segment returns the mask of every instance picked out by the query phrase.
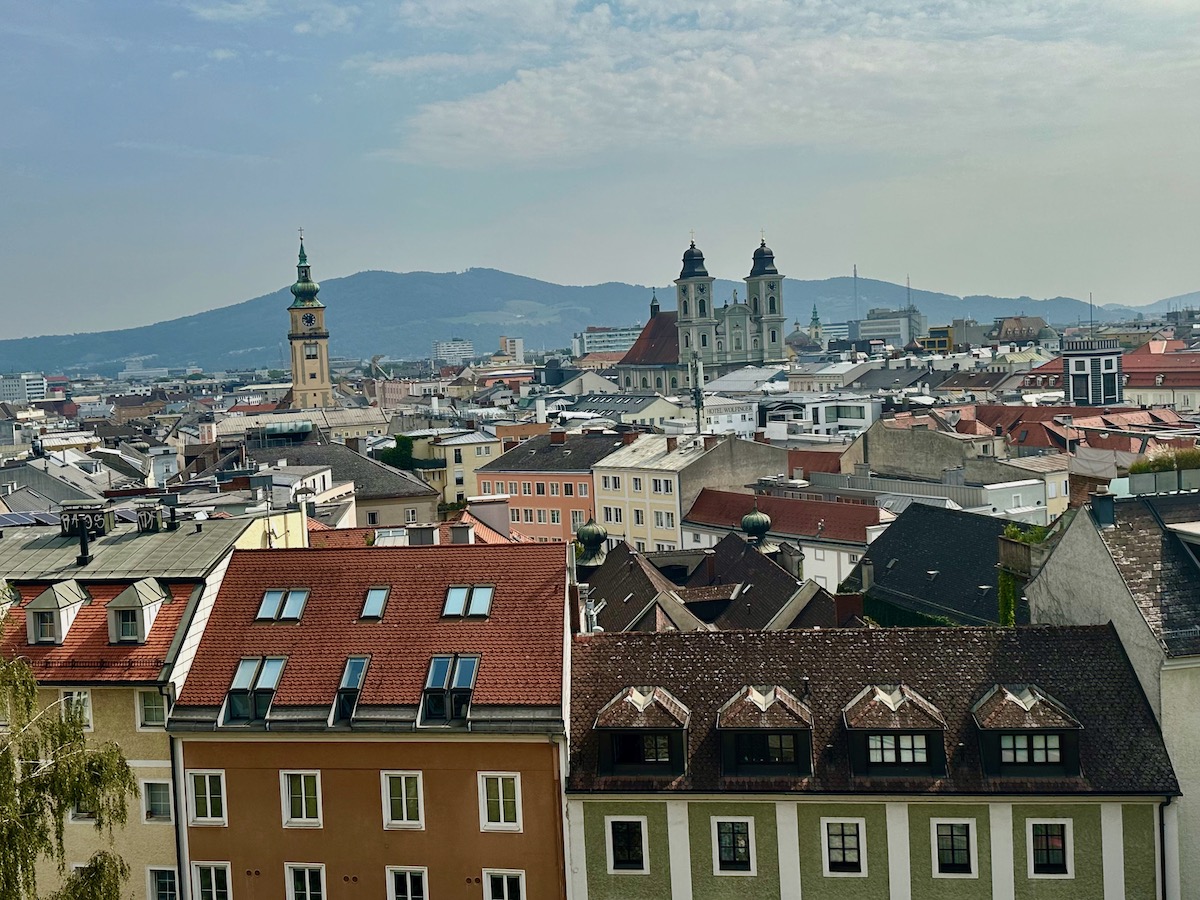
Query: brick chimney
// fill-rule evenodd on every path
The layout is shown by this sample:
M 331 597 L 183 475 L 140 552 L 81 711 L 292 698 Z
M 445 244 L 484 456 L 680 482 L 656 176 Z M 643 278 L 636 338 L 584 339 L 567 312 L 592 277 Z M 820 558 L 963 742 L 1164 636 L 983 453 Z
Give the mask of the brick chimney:
M 676 451 L 678 444 L 678 436 L 667 436 L 666 441 L 667 452 L 670 453 Z
M 705 452 L 714 448 L 721 442 L 721 436 L 705 434 L 703 437 L 703 441 Z
M 835 594 L 834 601 L 835 625 L 840 627 L 853 617 L 863 617 L 863 594 Z
M 563 445 L 566 443 L 567 433 L 565 429 L 559 428 L 552 428 L 550 431 L 550 441 L 551 445 Z
M 621 439 L 622 445 L 628 446 L 634 443 L 639 436 L 637 432 L 622 432 Z

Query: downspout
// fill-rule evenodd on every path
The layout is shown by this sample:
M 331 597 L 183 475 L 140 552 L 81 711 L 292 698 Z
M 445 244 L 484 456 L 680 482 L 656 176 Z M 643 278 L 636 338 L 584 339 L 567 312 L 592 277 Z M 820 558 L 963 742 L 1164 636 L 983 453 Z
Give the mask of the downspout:
M 175 831 L 177 862 L 177 894 L 183 900 L 189 900 L 191 894 L 190 863 L 187 857 L 185 834 L 184 830 L 187 826 L 188 816 L 186 796 L 187 792 L 182 770 L 182 744 L 172 735 L 168 734 L 172 781 L 175 786 Z
M 1158 804 L 1159 858 L 1159 876 L 1161 888 L 1159 895 L 1160 900 L 1166 900 L 1168 891 L 1167 872 L 1167 853 L 1165 819 L 1164 811 L 1173 802 L 1174 797 L 1169 797 Z

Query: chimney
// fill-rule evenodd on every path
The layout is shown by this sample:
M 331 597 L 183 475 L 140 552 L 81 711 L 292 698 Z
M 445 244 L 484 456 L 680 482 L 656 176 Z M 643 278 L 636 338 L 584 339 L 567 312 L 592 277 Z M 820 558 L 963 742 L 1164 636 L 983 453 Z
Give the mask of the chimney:
M 474 524 L 466 522 L 461 522 L 450 525 L 451 544 L 461 545 L 474 544 L 475 540 Z
M 543 397 L 539 396 L 535 398 L 535 420 L 538 424 L 542 424 L 546 423 L 547 419 L 546 403 Z
M 870 558 L 864 557 L 860 563 L 860 578 L 863 594 L 868 593 L 874 585 L 874 563 Z
M 834 609 L 835 625 L 841 628 L 850 618 L 863 616 L 863 594 L 851 593 L 853 594 L 835 594 L 834 599 Z
M 710 548 L 703 551 L 706 570 L 706 576 L 708 584 L 716 584 L 716 556 L 715 551 Z
M 551 445 L 563 445 L 566 443 L 567 433 L 565 429 L 556 427 L 551 429 L 549 433 Z
M 676 451 L 678 444 L 678 440 L 677 436 L 667 436 L 666 441 L 667 452 L 671 453 Z
M 720 435 L 713 435 L 705 434 L 703 437 L 703 442 L 704 450 L 707 451 L 712 449 L 720 443 L 721 439 Z
M 509 496 L 501 494 L 484 497 L 468 498 L 468 511 L 470 515 L 507 538 L 510 536 Z
M 629 431 L 621 434 L 621 444 L 627 446 L 633 444 L 639 436 L 637 432 Z
M 1116 528 L 1115 515 L 1115 496 L 1109 492 L 1106 485 L 1100 484 L 1090 495 L 1092 515 L 1099 529 L 1104 530 L 1110 530 Z
M 88 533 L 86 525 L 81 524 L 79 528 L 79 553 L 77 557 L 77 565 L 81 566 L 85 566 L 91 562 L 93 557 L 89 550 L 89 542 Z

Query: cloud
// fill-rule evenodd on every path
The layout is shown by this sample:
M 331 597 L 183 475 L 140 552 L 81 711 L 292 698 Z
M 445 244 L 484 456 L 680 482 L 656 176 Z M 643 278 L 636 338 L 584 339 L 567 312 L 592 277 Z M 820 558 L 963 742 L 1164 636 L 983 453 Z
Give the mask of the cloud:
M 1094 0 L 1070 0 L 1057 4 L 996 4 L 973 0 L 917 0 L 903 5 L 870 0 L 794 4 L 776 0 L 619 0 L 582 11 L 564 0 L 514 0 L 504 5 L 475 0 L 407 0 L 397 12 L 402 22 L 431 34 L 457 28 L 462 39 L 496 35 L 486 52 L 426 54 L 392 59 L 360 58 L 347 64 L 377 76 L 452 75 L 511 68 L 505 80 L 454 99 L 429 102 L 400 124 L 401 144 L 380 154 L 403 161 L 454 167 L 581 165 L 635 148 L 669 153 L 678 148 L 725 153 L 766 148 L 823 148 L 953 158 L 958 154 L 1048 143 L 1081 131 L 1121 131 L 1121 121 L 1149 102 L 1168 117 L 1200 89 L 1196 41 L 1178 28 L 1185 15 L 1174 6 L 1141 10 Z
M 341 4 L 330 2 L 320 2 L 309 5 L 306 18 L 293 26 L 293 31 L 298 34 L 310 34 L 321 35 L 351 31 L 361 11 L 358 6 Z
M 240 24 L 260 21 L 274 16 L 278 13 L 271 0 L 222 0 L 222 2 L 206 4 L 190 4 L 188 8 L 195 17 L 205 22 Z
M 179 69 L 171 72 L 170 77 L 173 80 L 181 80 L 187 78 L 189 74 L 188 70 L 183 69 Z
M 238 57 L 237 51 L 225 48 L 220 48 L 209 51 L 208 56 L 211 59 L 218 62 L 231 60 Z

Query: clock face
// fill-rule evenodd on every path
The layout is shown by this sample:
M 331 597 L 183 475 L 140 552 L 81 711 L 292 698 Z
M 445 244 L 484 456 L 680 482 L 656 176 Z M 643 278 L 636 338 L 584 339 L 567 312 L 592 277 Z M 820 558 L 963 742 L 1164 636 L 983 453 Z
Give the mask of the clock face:
M 316 316 L 312 313 L 305 313 L 302 317 L 302 321 L 306 326 L 311 327 L 316 323 Z
M 702 294 L 706 293 L 706 285 L 700 283 L 696 289 L 698 294 Z
M 768 290 L 773 291 L 776 289 L 776 284 L 773 280 L 767 283 Z

